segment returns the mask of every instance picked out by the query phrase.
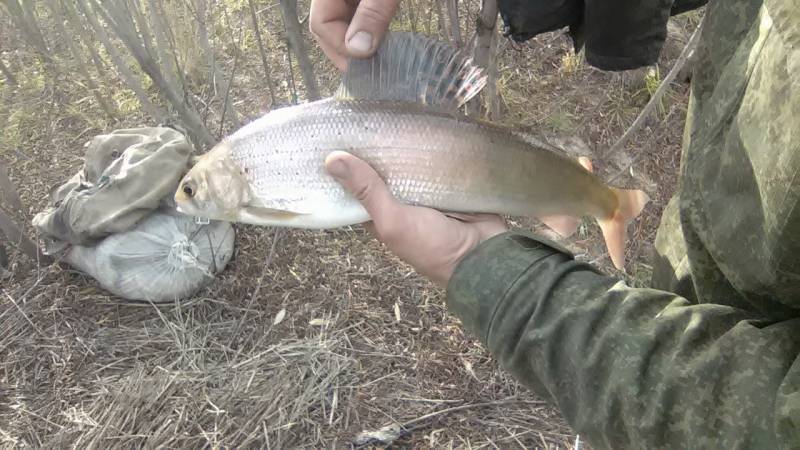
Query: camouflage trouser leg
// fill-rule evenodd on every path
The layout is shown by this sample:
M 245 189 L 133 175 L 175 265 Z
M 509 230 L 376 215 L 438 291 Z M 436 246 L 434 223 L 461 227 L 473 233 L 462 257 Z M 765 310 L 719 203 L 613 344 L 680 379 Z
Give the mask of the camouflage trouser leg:
M 665 208 L 655 242 L 655 254 L 652 262 L 653 270 L 651 284 L 653 288 L 675 293 L 695 302 L 696 298 L 693 287 L 685 242 L 681 227 L 679 213 L 679 194 L 675 194 Z

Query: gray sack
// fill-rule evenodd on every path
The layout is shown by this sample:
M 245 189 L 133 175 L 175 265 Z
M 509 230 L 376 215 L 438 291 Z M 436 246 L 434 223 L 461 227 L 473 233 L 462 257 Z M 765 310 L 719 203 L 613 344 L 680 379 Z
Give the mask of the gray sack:
M 172 129 L 157 127 L 118 130 L 106 135 L 99 135 L 87 144 L 84 167 L 68 181 L 51 192 L 48 207 L 34 217 L 33 223 L 45 241 L 47 254 L 63 254 L 64 261 L 94 278 L 107 290 L 126 299 L 157 302 L 177 300 L 191 296 L 213 279 L 214 275 L 224 269 L 233 252 L 234 229 L 228 222 L 195 223 L 195 218 L 176 213 L 172 197 L 181 178 L 188 168 L 192 147 L 182 134 Z

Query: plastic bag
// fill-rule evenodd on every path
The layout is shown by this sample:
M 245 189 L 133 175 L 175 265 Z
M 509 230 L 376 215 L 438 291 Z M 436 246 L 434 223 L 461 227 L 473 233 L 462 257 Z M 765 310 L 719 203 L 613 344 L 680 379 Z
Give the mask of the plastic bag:
M 213 222 L 203 225 L 196 224 L 194 218 L 167 210 L 159 210 L 136 225 L 133 229 L 112 235 L 93 246 L 72 246 L 65 255 L 66 262 L 93 277 L 109 292 L 128 299 L 158 303 L 183 299 L 191 296 L 214 279 L 215 275 L 225 267 L 232 256 L 234 240 L 233 226 L 226 222 Z

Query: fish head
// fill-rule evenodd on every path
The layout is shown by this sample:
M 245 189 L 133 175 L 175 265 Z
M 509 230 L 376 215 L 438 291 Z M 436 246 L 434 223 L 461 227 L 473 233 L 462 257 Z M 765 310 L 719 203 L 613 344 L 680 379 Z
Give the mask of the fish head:
M 214 220 L 235 221 L 238 217 L 241 210 L 246 204 L 250 197 L 249 184 L 243 173 L 232 160 L 230 148 L 224 141 L 207 153 L 199 157 L 197 161 L 182 179 L 174 196 L 178 212 Z

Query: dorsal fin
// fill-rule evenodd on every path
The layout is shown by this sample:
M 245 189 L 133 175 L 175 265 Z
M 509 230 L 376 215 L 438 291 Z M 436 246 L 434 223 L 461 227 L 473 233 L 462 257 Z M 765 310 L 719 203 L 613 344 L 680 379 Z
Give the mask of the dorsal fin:
M 350 59 L 335 98 L 407 101 L 420 103 L 450 110 L 454 110 L 463 105 L 477 94 L 486 85 L 486 76 L 481 68 L 474 65 L 470 57 L 447 43 L 418 34 L 403 32 L 389 32 L 374 56 L 366 59 Z

